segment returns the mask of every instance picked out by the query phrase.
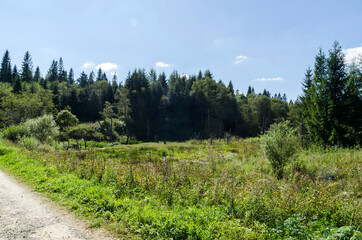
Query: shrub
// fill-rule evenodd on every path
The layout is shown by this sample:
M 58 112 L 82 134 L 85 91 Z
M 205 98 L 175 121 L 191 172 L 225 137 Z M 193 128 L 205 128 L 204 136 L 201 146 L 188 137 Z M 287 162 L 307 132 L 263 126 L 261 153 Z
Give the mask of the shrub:
M 269 161 L 272 167 L 274 172 L 277 176 L 278 180 L 279 179 L 283 178 L 284 168 L 286 165 L 297 152 L 299 145 L 299 140 L 296 134 L 296 130 L 288 126 L 288 122 L 279 122 L 281 123 L 276 123 L 271 126 L 268 132 L 261 137 L 261 142 L 263 151 L 265 155 Z
M 102 141 L 104 140 L 104 136 L 98 131 L 99 127 L 97 123 L 86 123 L 82 124 L 79 124 L 79 125 L 68 128 L 66 132 L 66 138 L 71 138 L 79 140 L 82 139 L 89 141 L 93 140 L 94 141 Z
M 3 134 L 2 132 L 2 137 L 6 139 L 10 140 L 14 142 L 18 141 L 20 139 L 25 136 L 30 136 L 30 132 L 28 128 L 23 124 L 19 124 L 21 125 L 12 125 L 4 129 Z
M 59 128 L 58 128 L 54 119 L 52 115 L 44 115 L 42 116 L 34 119 L 30 119 L 25 122 L 24 124 L 28 129 L 29 127 L 30 135 L 33 137 L 44 143 L 45 142 L 52 139 L 56 136 L 57 136 L 59 132 Z
M 33 150 L 34 149 L 40 144 L 38 140 L 36 138 L 32 137 L 23 137 L 19 140 L 19 144 L 29 150 Z
M 57 115 L 55 120 L 58 125 L 61 129 L 64 129 L 66 127 L 74 126 L 78 124 L 79 123 L 79 119 L 78 121 L 77 117 L 67 110 L 61 110 Z

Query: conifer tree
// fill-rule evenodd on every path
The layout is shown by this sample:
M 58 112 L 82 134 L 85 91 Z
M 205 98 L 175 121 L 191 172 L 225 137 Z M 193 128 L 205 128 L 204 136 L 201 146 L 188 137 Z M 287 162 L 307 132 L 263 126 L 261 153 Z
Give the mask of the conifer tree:
M 350 145 L 361 141 L 358 133 L 360 130 L 355 131 L 355 129 L 360 129 L 361 121 L 360 117 L 356 115 L 351 116 L 351 114 L 359 111 L 361 103 L 361 94 L 354 90 L 356 85 L 354 79 L 355 74 L 351 74 L 347 76 L 343 52 L 341 47 L 336 41 L 329 53 L 328 58 L 320 49 L 315 61 L 313 76 L 310 69 L 308 68 L 303 85 L 303 94 L 302 99 L 303 113 L 302 113 L 304 125 L 312 142 L 327 145 L 335 145 L 337 144 Z
M 79 85 L 84 88 L 85 87 L 88 85 L 88 78 L 86 74 L 83 72 L 85 71 L 83 71 L 80 76 L 78 80 L 77 80 Z
M 12 72 L 12 78 L 13 82 L 15 82 L 15 78 L 18 77 L 20 77 L 18 72 L 17 67 L 15 64 Z
M 96 81 L 100 81 L 104 79 L 102 79 L 103 74 L 102 70 L 100 67 L 98 70 Z
M 70 84 L 74 84 L 75 83 L 74 79 L 74 75 L 72 67 L 69 71 L 68 78 L 67 77 L 67 82 Z
M 39 80 L 41 77 L 40 69 L 41 68 L 37 67 L 34 74 L 34 81 L 39 82 Z
M 58 62 L 54 60 L 53 60 L 47 74 L 47 79 L 49 82 L 53 82 L 57 80 L 58 80 Z
M 8 50 L 6 50 L 4 56 L 3 56 L 0 68 L 0 82 L 5 82 L 12 83 L 12 74 L 11 63 L 10 56 Z
M 24 56 L 24 58 L 22 64 L 22 69 L 20 79 L 21 77 L 21 81 L 27 82 L 31 82 L 33 79 L 33 66 L 31 57 L 28 51 L 27 51 Z
M 91 71 L 90 75 L 89 73 L 88 81 L 89 85 L 93 85 L 94 83 L 94 81 L 95 75 L 93 71 Z
M 67 80 L 67 71 L 64 70 L 64 65 L 62 57 L 60 57 L 58 64 L 58 76 L 59 82 L 66 82 Z

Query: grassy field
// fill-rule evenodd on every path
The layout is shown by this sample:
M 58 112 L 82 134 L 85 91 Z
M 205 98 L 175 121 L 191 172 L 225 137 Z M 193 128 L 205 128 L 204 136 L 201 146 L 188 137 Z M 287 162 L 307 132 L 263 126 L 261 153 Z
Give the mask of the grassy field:
M 362 239 L 362 151 L 358 149 L 343 149 L 335 148 L 325 149 L 313 148 L 300 151 L 297 160 L 288 165 L 283 179 L 279 180 L 275 177 L 269 164 L 261 152 L 258 139 L 239 140 L 229 142 L 217 141 L 210 142 L 193 140 L 181 143 L 143 143 L 131 145 L 103 144 L 88 143 L 89 148 L 85 150 L 64 150 L 62 144 L 42 145 L 31 151 L 4 141 L 0 142 L 0 167 L 11 174 L 15 175 L 52 199 L 74 211 L 82 218 L 86 219 L 92 227 L 104 227 L 124 239 L 282 239 Z

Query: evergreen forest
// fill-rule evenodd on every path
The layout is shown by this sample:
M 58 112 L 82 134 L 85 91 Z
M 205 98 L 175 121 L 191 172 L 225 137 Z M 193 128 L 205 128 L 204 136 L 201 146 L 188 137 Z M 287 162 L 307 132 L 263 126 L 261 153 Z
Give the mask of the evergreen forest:
M 145 141 L 186 140 L 191 139 L 222 138 L 230 136 L 247 137 L 254 137 L 264 133 L 271 124 L 286 120 L 299 129 L 305 143 L 316 143 L 322 145 L 339 145 L 350 146 L 361 144 L 362 132 L 362 98 L 361 94 L 362 78 L 361 58 L 351 65 L 345 63 L 341 46 L 336 42 L 326 55 L 321 49 L 316 56 L 314 66 L 307 69 L 302 84 L 303 92 L 299 98 L 294 101 L 288 101 L 286 94 L 271 93 L 266 89 L 261 93 L 256 93 L 251 85 L 244 94 L 233 88 L 232 82 L 226 84 L 222 81 L 214 79 L 213 74 L 208 70 L 189 76 L 180 74 L 175 70 L 169 77 L 162 73 L 157 73 L 153 68 L 149 72 L 139 68 L 129 72 L 126 79 L 119 80 L 115 74 L 110 80 L 102 68 L 88 74 L 83 72 L 76 78 L 72 68 L 65 70 L 62 58 L 52 61 L 48 71 L 42 75 L 39 68 L 34 66 L 30 53 L 26 52 L 19 68 L 12 63 L 9 51 L 5 52 L 1 61 L 0 76 L 0 96 L 1 100 L 0 125 L 4 127 L 24 122 L 28 119 L 47 114 L 56 115 L 63 111 L 67 111 L 78 119 L 82 123 L 108 123 L 103 129 L 104 140 L 113 141 L 119 140 L 121 136 L 127 136 L 127 140 L 132 139 Z M 86 129 L 89 139 L 97 138 Z

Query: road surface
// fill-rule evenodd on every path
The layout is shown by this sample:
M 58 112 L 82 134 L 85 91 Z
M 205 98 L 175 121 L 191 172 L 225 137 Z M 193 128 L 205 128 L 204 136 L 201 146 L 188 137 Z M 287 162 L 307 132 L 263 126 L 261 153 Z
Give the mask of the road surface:
M 106 236 L 103 232 L 87 229 L 83 223 L 76 219 L 69 213 L 35 193 L 31 192 L 28 188 L 20 184 L 0 170 L 0 240 L 25 239 L 57 240 L 70 239 L 74 240 L 107 239 L 111 240 L 111 238 Z

